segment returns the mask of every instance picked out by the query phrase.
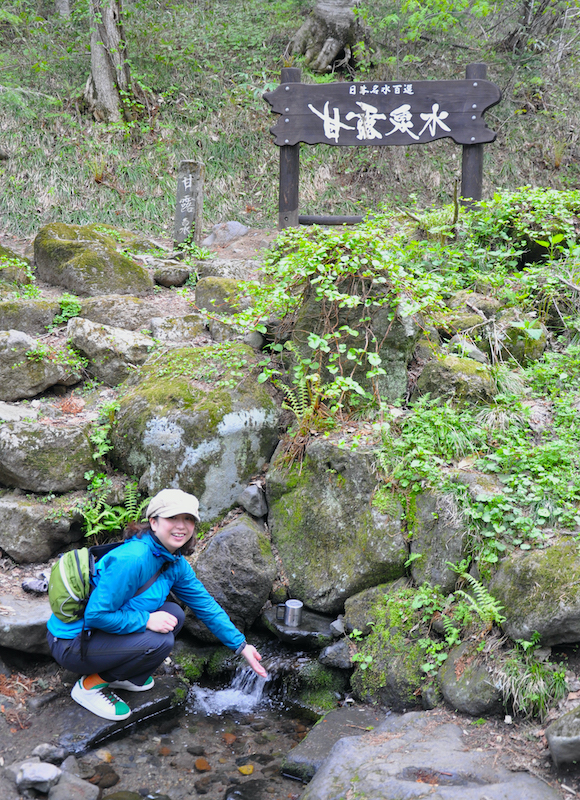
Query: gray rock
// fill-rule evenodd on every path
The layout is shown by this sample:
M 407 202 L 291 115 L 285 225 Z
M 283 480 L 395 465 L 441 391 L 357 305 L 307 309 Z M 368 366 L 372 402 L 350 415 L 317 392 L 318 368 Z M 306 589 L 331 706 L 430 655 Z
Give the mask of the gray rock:
M 112 387 L 119 384 L 133 371 L 135 367 L 144 363 L 157 345 L 151 337 L 121 328 L 95 323 L 83 318 L 76 317 L 69 320 L 67 327 L 67 335 L 75 349 L 89 360 L 88 372 Z
M 139 330 L 149 327 L 151 318 L 159 314 L 153 305 L 138 297 L 122 295 L 102 295 L 98 297 L 83 299 L 81 303 L 81 311 L 80 316 L 93 322 L 132 330 Z
M 38 596 L 27 595 L 21 599 L 5 593 L 0 595 L 0 646 L 28 653 L 50 654 L 46 638 L 46 623 L 51 614 L 50 606 L 46 595 Z
M 339 617 L 330 624 L 331 631 L 336 638 L 339 638 L 345 634 L 345 628 L 344 619 L 343 615 L 339 615 Z
M 331 618 L 327 616 L 313 612 L 307 609 L 302 609 L 302 619 L 300 625 L 296 626 L 285 625 L 283 620 L 277 620 L 276 606 L 266 610 L 261 617 L 262 624 L 280 640 L 298 647 L 304 650 L 319 650 L 332 644 L 334 640 L 330 626 Z
M 86 487 L 87 481 L 83 475 L 94 467 L 93 451 L 89 439 L 90 421 L 78 422 L 73 421 L 62 425 L 46 424 L 39 422 L 24 422 L 4 423 L 0 428 L 0 480 L 4 485 L 35 492 L 67 492 Z
M 236 221 L 229 221 L 214 225 L 212 229 L 212 233 L 202 241 L 202 245 L 206 247 L 217 245 L 222 245 L 230 242 L 245 235 L 249 232 L 249 228 L 242 224 Z
M 475 313 L 488 319 L 494 319 L 502 308 L 501 303 L 495 298 L 490 296 L 468 290 L 460 290 L 452 295 L 447 301 L 447 306 L 452 309 L 463 309 L 471 313 Z
M 547 727 L 545 733 L 552 758 L 557 767 L 564 763 L 576 762 L 580 761 L 580 707 L 576 707 L 553 722 Z
M 4 800 L 21 800 L 23 796 L 16 788 L 15 784 L 10 778 L 3 776 L 0 772 L 0 797 Z
M 84 296 L 107 295 L 112 293 L 138 295 L 153 289 L 153 282 L 149 274 L 145 269 L 130 258 L 117 252 L 111 237 L 97 231 L 91 226 L 68 225 L 61 223 L 53 223 L 41 228 L 34 241 L 34 249 L 37 277 L 51 285 L 60 286 L 75 294 Z
M 153 275 L 155 283 L 167 288 L 183 286 L 191 275 L 192 270 L 176 263 L 166 263 L 155 270 Z
M 527 552 L 516 551 L 501 561 L 497 572 L 490 584 L 489 591 L 502 605 L 506 619 L 502 626 L 505 633 L 513 639 L 530 640 L 535 631 L 539 632 L 543 646 L 577 642 L 580 638 L 580 561 L 577 542 L 563 539 L 544 549 Z
M 73 755 L 68 755 L 62 762 L 60 766 L 63 773 L 67 773 L 79 776 L 79 766 L 77 758 Z
M 233 504 L 244 487 L 269 459 L 278 440 L 278 409 L 266 389 L 256 382 L 254 370 L 256 355 L 245 344 L 174 349 L 149 360 L 135 377 L 130 379 L 120 400 L 120 409 L 112 435 L 114 460 L 126 473 L 138 476 L 142 490 L 152 495 L 166 487 L 180 488 L 193 493 L 200 499 L 200 510 L 204 520 L 214 519 Z
M 288 574 L 290 595 L 301 600 L 312 610 L 330 614 L 340 613 L 347 598 L 367 588 L 403 575 L 407 552 L 401 525 L 402 509 L 397 500 L 393 499 L 392 510 L 384 514 L 371 504 L 376 483 L 371 448 L 362 447 L 355 451 L 340 448 L 329 441 L 317 440 L 307 446 L 301 470 L 296 464 L 290 469 L 276 466 L 276 453 L 266 477 L 267 498 L 270 511 L 268 520 L 273 540 Z
M 79 495 L 71 495 L 55 498 L 48 503 L 36 498 L 16 492 L 14 493 L 0 492 L 0 515 L 2 519 L 0 530 L 0 548 L 18 563 L 32 563 L 46 561 L 65 546 L 82 537 L 80 525 L 82 518 L 79 508 L 81 501 Z
M 464 554 L 464 543 L 467 532 L 467 526 L 453 494 L 429 493 L 419 494 L 416 498 L 416 509 L 411 532 L 411 555 L 421 556 L 412 562 L 411 571 L 413 579 L 418 586 L 427 581 L 433 586 L 438 585 L 445 594 L 454 590 L 457 574 L 447 566 L 447 562 L 455 564 L 461 560 Z
M 42 743 L 37 745 L 32 752 L 32 756 L 38 756 L 42 761 L 51 763 L 52 764 L 60 764 L 64 761 L 68 754 L 64 748 L 58 747 L 50 743 Z
M 73 382 L 80 380 L 80 376 L 74 372 L 68 365 L 56 362 L 44 357 L 32 358 L 26 355 L 37 348 L 37 341 L 23 332 L 16 330 L 0 331 L 0 400 L 11 401 L 33 397 L 49 387 L 60 383 L 65 384 L 69 383 L 72 377 Z
M 266 341 L 263 335 L 257 331 L 253 331 L 243 336 L 243 341 L 257 351 L 261 351 L 264 347 Z
M 13 784 L 16 784 L 18 774 L 22 767 L 28 765 L 38 765 L 41 761 L 40 757 L 36 756 L 32 756 L 21 761 L 14 762 L 7 765 L 4 769 L 4 775 L 11 780 Z
M 18 299 L 0 301 L 0 330 L 9 330 L 13 329 L 22 331 L 31 336 L 46 334 L 47 327 L 51 325 L 55 316 L 60 312 L 60 304 L 57 300 L 35 299 Z
M 326 713 L 311 730 L 305 738 L 284 757 L 282 764 L 282 773 L 305 782 L 309 782 L 324 763 L 336 742 L 345 737 L 355 737 L 361 735 L 367 730 L 374 729 L 385 720 L 385 713 L 367 707 L 347 706 Z
M 188 342 L 205 333 L 205 327 L 203 318 L 201 314 L 192 313 L 180 317 L 166 318 L 155 317 L 151 321 L 151 328 L 152 336 L 156 339 L 163 342 Z
M 243 631 L 252 625 L 269 596 L 276 573 L 276 566 L 269 541 L 260 526 L 247 516 L 241 516 L 214 536 L 199 557 L 195 565 L 196 575 L 210 593 L 226 611 L 236 626 Z M 215 640 L 202 622 L 187 614 L 187 628 L 201 639 Z
M 258 261 L 250 260 L 226 259 L 215 258 L 198 262 L 196 268 L 199 278 L 214 277 L 228 278 L 239 280 L 249 280 L 256 277 L 259 273 L 260 265 Z
M 455 398 L 459 400 L 471 402 L 488 402 L 492 400 L 496 390 L 488 366 L 476 362 L 469 358 L 463 358 L 456 356 L 447 356 L 427 363 L 417 381 L 414 397 L 429 393 L 431 397 Z
M 15 422 L 27 419 L 36 419 L 38 415 L 38 409 L 34 408 L 29 404 L 11 404 L 1 401 L 0 402 L 0 420 L 7 422 Z
M 496 763 L 497 752 L 469 750 L 462 738 L 461 726 L 451 723 L 439 722 L 424 712 L 389 718 L 374 730 L 359 737 L 346 737 L 339 740 L 318 770 L 302 796 L 302 800 L 334 800 L 347 796 L 353 785 L 361 796 L 381 800 L 428 797 L 440 800 L 507 800 L 559 800 L 560 794 L 538 778 L 522 772 L 512 772 Z M 432 780 L 437 786 L 425 785 Z
M 267 514 L 268 508 L 262 488 L 256 484 L 249 484 L 238 497 L 239 504 L 250 514 L 255 517 L 262 517 Z
M 78 800 L 98 800 L 101 791 L 99 787 L 90 783 L 71 773 L 63 772 L 58 783 L 58 784 L 52 787 L 48 794 L 48 800 Z
M 43 793 L 48 793 L 51 788 L 58 783 L 61 775 L 61 771 L 56 765 L 42 762 L 38 763 L 24 762 L 20 767 L 16 776 L 16 784 L 19 790 L 28 789 L 32 788 Z
M 353 665 L 351 658 L 351 647 L 348 639 L 344 638 L 328 646 L 322 650 L 319 656 L 319 661 L 326 666 L 342 669 L 351 669 Z
M 466 642 L 453 649 L 439 671 L 438 676 L 439 687 L 446 702 L 455 710 L 471 716 L 482 717 L 500 713 L 502 709 L 502 695 L 500 689 L 495 685 L 492 677 L 482 660 L 478 658 L 478 654 L 473 643 Z
M 219 342 L 233 341 L 242 339 L 243 330 L 241 327 L 231 324 L 225 322 L 220 319 L 214 318 L 210 318 L 207 323 L 211 337 L 214 341 Z

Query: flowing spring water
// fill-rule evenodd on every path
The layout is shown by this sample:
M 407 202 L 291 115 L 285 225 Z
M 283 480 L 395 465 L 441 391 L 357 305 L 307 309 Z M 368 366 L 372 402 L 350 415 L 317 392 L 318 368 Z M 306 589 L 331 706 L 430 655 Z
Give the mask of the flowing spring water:
M 191 687 L 190 702 L 194 710 L 209 715 L 220 715 L 227 711 L 235 711 L 247 714 L 255 710 L 263 700 L 266 685 L 271 680 L 270 676 L 265 679 L 260 677 L 248 667 L 240 667 L 236 672 L 229 687 L 219 690 L 214 690 L 196 686 Z

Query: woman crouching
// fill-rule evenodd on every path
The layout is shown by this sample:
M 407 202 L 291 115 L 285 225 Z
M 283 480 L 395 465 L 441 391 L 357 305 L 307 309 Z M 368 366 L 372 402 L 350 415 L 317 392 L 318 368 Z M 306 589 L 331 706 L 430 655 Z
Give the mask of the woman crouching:
M 78 703 L 98 716 L 110 720 L 121 720 L 130 716 L 132 709 L 111 690 L 122 689 L 133 692 L 143 692 L 154 686 L 152 674 L 172 651 L 176 635 L 183 626 L 185 615 L 180 606 L 166 600 L 170 592 L 189 607 L 226 646 L 244 657 L 255 672 L 265 678 L 268 674 L 260 664 L 261 656 L 253 646 L 248 644 L 226 614 L 197 578 L 185 556 L 193 550 L 195 527 L 200 520 L 198 498 L 177 489 L 164 489 L 150 501 L 146 513 L 149 524 L 127 528 L 126 541 L 102 557 L 96 564 L 95 587 L 90 596 L 83 620 L 63 622 L 53 614 L 48 621 L 48 640 L 52 655 L 63 668 L 82 674 L 72 689 L 71 696 Z

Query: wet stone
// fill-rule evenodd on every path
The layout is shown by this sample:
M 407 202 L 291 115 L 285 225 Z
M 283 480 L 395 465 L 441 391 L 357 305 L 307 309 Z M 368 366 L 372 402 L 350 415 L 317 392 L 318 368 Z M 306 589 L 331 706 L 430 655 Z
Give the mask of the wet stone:
M 308 650 L 321 649 L 331 644 L 335 641 L 330 625 L 334 621 L 334 617 L 322 615 L 303 608 L 301 624 L 297 626 L 286 626 L 282 620 L 276 619 L 277 607 L 272 607 L 262 614 L 261 619 L 265 626 L 281 641 L 293 644 Z

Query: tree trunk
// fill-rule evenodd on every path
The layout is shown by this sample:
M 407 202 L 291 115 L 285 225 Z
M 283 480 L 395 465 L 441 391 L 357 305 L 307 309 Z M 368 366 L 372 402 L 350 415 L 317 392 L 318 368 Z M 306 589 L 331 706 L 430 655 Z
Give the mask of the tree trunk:
M 520 17 L 517 28 L 508 35 L 501 44 L 504 49 L 515 53 L 530 49 L 545 49 L 546 45 L 544 39 L 548 37 L 554 30 L 560 26 L 565 18 L 566 7 L 571 4 L 565 0 L 523 0 L 520 9 Z
M 291 44 L 292 53 L 304 54 L 306 63 L 313 71 L 322 73 L 331 70 L 333 64 L 339 55 L 343 54 L 343 63 L 350 60 L 353 46 L 361 36 L 359 27 L 353 10 L 358 0 L 318 0 L 314 10 L 295 35 Z
M 91 73 L 85 89 L 85 100 L 97 120 L 118 121 L 130 117 L 131 80 L 126 47 L 122 24 L 122 0 L 90 0 L 91 18 L 91 38 L 90 42 L 91 60 Z
M 70 0 L 55 0 L 55 8 L 57 15 L 68 19 L 71 15 Z

